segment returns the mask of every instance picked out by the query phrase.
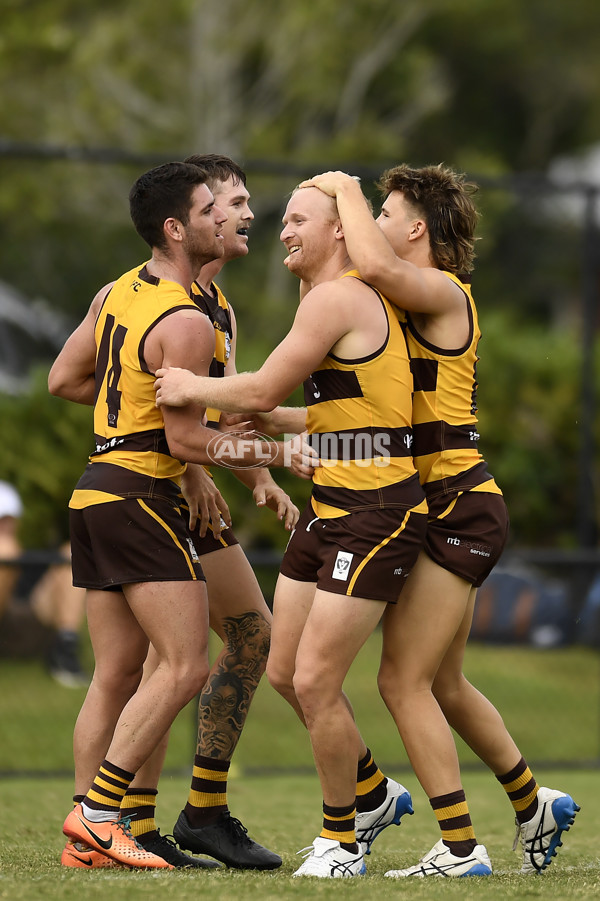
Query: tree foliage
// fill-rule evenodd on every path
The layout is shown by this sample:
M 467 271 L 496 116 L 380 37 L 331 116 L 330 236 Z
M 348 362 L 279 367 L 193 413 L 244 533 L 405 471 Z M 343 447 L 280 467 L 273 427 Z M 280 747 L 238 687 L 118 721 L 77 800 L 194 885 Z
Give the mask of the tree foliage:
M 130 0 L 4 0 L 0 44 L 0 270 L 3 278 L 31 297 L 43 296 L 78 322 L 98 288 L 147 256 L 148 251 L 130 226 L 126 194 L 137 175 L 155 163 L 197 152 L 229 153 L 247 168 L 255 217 L 249 258 L 227 267 L 220 282 L 234 304 L 240 329 L 239 368 L 255 368 L 289 328 L 298 288 L 284 268 L 278 236 L 285 197 L 297 181 L 319 169 L 341 167 L 363 175 L 364 189 L 374 198 L 374 175 L 404 159 L 416 165 L 442 161 L 488 181 L 533 171 L 544 173 L 559 154 L 575 154 L 595 142 L 600 128 L 599 4 L 594 0 L 421 0 L 299 0 L 295 3 L 189 0 L 135 3 Z M 576 430 L 571 427 L 577 400 L 578 315 L 581 292 L 581 230 L 567 218 L 558 200 L 550 211 L 546 196 L 484 186 L 476 290 L 485 338 L 482 366 L 482 431 L 493 469 L 509 495 L 515 536 L 529 543 L 567 543 L 571 534 Z M 16 477 L 32 513 L 26 527 L 42 544 L 55 541 L 64 527 L 64 504 L 87 452 L 86 412 L 46 397 L 42 377 L 26 399 L 0 398 L 3 432 L 0 474 Z M 248 528 L 258 544 L 274 540 L 264 514 Z M 236 485 L 229 487 L 241 512 L 246 499 Z M 551 449 L 540 469 L 540 454 Z

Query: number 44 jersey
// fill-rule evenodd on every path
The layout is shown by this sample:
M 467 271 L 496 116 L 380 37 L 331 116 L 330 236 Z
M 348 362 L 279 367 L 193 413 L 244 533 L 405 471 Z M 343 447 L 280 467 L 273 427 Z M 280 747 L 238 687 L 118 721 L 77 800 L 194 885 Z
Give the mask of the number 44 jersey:
M 188 307 L 198 309 L 183 287 L 176 283 L 151 276 L 144 265 L 126 273 L 117 280 L 107 295 L 95 325 L 96 356 L 94 421 L 95 449 L 86 468 L 73 493 L 69 506 L 75 509 L 128 497 L 165 497 L 170 499 L 178 492 L 177 483 L 185 468 L 185 464 L 171 456 L 166 439 L 162 414 L 155 404 L 154 374 L 148 370 L 144 355 L 145 341 L 152 328 L 167 315 Z

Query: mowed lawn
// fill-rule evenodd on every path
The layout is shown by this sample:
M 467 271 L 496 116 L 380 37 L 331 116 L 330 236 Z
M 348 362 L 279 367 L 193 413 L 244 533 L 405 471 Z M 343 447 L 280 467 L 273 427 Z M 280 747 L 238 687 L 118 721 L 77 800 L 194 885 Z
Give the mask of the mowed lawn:
M 321 798 L 307 735 L 289 708 L 264 681 L 260 686 L 234 760 L 229 781 L 229 805 L 255 838 L 283 855 L 283 868 L 270 874 L 238 871 L 154 873 L 122 871 L 77 871 L 60 868 L 61 828 L 72 794 L 71 742 L 73 723 L 85 692 L 57 687 L 37 662 L 0 660 L 0 900 L 112 899 L 122 895 L 129 901 L 157 899 L 255 899 L 359 897 L 379 898 L 592 898 L 600 895 L 600 867 L 597 838 L 600 833 L 600 772 L 598 768 L 600 689 L 597 653 L 581 647 L 546 651 L 472 645 L 465 664 L 468 675 L 497 704 L 540 783 L 570 792 L 582 808 L 557 858 L 542 877 L 519 876 L 520 857 L 511 851 L 514 830 L 512 810 L 494 776 L 476 766 L 472 753 L 459 743 L 466 790 L 478 839 L 486 845 L 494 866 L 494 877 L 485 879 L 399 881 L 383 879 L 385 870 L 410 865 L 431 848 L 439 834 L 426 798 L 409 767 L 395 728 L 377 693 L 375 682 L 380 641 L 377 634 L 364 647 L 346 682 L 361 731 L 383 769 L 410 789 L 416 813 L 380 836 L 367 862 L 368 876 L 351 880 L 295 880 L 290 877 L 301 861 L 296 852 L 310 844 L 321 827 Z M 187 795 L 196 734 L 194 705 L 189 705 L 175 724 L 166 769 L 160 787 L 157 817 L 162 831 L 169 834 Z

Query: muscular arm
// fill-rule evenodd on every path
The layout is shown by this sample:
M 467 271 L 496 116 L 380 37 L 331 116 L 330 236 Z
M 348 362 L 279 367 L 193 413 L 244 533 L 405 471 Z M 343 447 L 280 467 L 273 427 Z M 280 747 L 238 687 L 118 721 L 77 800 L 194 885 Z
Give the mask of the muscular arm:
M 342 172 L 327 172 L 303 182 L 301 186 L 314 186 L 331 196 L 335 197 L 349 255 L 365 281 L 373 285 L 392 302 L 402 309 L 433 316 L 464 310 L 464 296 L 458 287 L 439 270 L 433 267 L 422 268 L 398 257 L 377 223 L 374 219 L 360 185 L 353 177 Z
M 291 330 L 257 372 L 240 374 L 222 379 L 196 378 L 188 372 L 162 369 L 157 372 L 157 404 L 161 407 L 193 401 L 232 412 L 270 412 L 280 405 L 321 363 L 329 351 L 352 330 L 351 304 L 348 298 L 350 287 L 337 281 L 319 285 L 307 294 L 298 310 Z
M 258 440 L 238 439 L 229 435 L 216 432 L 200 423 L 204 414 L 205 403 L 192 402 L 178 408 L 171 407 L 162 409 L 166 436 L 172 455 L 188 462 L 220 465 L 232 468 L 250 466 L 282 466 L 284 462 L 284 444 L 272 441 L 267 448 L 265 442 Z M 205 315 L 191 308 L 178 311 L 162 319 L 150 332 L 146 341 L 145 358 L 150 372 L 166 366 L 187 365 L 200 376 L 206 376 L 214 353 L 214 329 Z M 224 381 L 206 377 L 208 381 Z
M 263 434 L 273 437 L 285 434 L 298 434 L 306 428 L 306 411 L 305 407 L 299 408 L 279 406 L 269 413 L 255 413 L 251 418 L 255 429 Z M 235 354 L 237 345 L 237 332 L 235 316 L 233 309 L 230 304 L 230 309 L 232 321 L 232 336 L 231 353 L 225 369 L 225 376 L 237 375 Z
M 93 405 L 95 397 L 95 372 L 96 349 L 94 330 L 97 316 L 114 281 L 103 287 L 95 296 L 83 321 L 67 340 L 51 368 L 48 378 L 48 389 L 51 394 L 80 404 Z

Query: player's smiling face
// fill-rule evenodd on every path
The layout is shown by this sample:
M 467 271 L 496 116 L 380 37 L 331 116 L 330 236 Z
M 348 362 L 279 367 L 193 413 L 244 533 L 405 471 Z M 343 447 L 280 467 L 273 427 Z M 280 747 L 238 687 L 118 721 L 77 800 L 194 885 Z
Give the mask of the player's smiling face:
M 248 231 L 255 216 L 249 206 L 250 194 L 241 181 L 236 182 L 231 176 L 224 182 L 216 182 L 213 186 L 213 191 L 215 202 L 226 214 L 228 218 L 223 227 L 224 245 L 224 259 L 229 260 L 246 255 L 248 251 Z
M 283 219 L 284 227 L 279 237 L 289 252 L 283 263 L 292 272 L 302 279 L 311 279 L 330 258 L 335 246 L 335 232 L 339 221 L 335 204 L 333 199 L 315 187 L 298 189 L 289 200 Z

